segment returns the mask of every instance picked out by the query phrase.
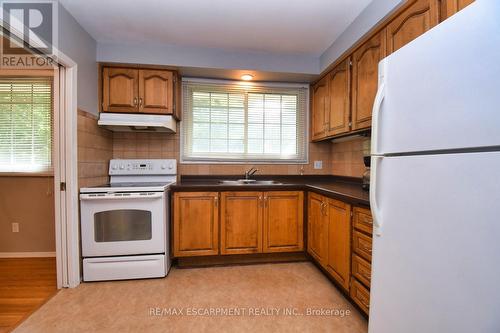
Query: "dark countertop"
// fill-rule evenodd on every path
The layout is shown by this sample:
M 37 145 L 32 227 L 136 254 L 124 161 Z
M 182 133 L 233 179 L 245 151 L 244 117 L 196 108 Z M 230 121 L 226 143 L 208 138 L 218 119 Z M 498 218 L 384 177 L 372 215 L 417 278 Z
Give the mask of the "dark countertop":
M 276 191 L 295 190 L 310 191 L 358 205 L 369 206 L 369 192 L 362 189 L 360 179 L 356 178 L 332 176 L 323 175 L 319 176 L 315 175 L 293 176 L 262 175 L 251 177 L 260 180 L 273 180 L 281 183 L 278 184 L 242 185 L 221 184 L 220 180 L 242 179 L 242 176 L 224 176 L 181 176 L 181 178 L 177 183 L 170 186 L 171 192 L 204 191 Z

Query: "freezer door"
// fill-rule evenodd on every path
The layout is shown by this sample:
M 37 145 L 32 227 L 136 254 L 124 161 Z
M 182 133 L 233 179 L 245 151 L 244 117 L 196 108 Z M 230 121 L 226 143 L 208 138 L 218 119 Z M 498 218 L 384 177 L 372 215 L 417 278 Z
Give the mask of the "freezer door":
M 385 76 L 379 85 L 381 89 L 374 104 L 372 154 L 402 153 L 435 150 L 492 146 L 500 146 L 500 0 L 479 0 L 399 50 L 381 62 L 379 73 Z
M 485 153 L 373 158 L 372 165 L 377 164 L 374 179 L 376 191 L 371 200 L 375 223 L 381 226 L 379 234 L 374 236 L 372 270 L 369 333 L 448 333 L 487 333 L 500 332 L 500 219 L 499 215 L 500 191 L 500 152 Z

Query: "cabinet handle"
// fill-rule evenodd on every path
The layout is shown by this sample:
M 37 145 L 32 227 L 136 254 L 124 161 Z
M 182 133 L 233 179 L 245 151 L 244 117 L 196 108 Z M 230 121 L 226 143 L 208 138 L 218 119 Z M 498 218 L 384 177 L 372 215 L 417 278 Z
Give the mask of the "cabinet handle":
M 214 199 L 214 203 L 215 207 L 218 207 L 218 196 L 215 196 Z
M 322 202 L 321 205 L 321 214 L 324 216 L 326 216 L 326 208 L 327 204 L 324 202 Z
M 268 198 L 266 195 L 264 198 L 264 207 L 267 207 L 268 203 Z
M 260 207 L 263 207 L 263 200 L 262 196 L 258 196 L 260 197 L 258 198 Z
M 141 98 L 139 98 L 139 107 L 142 107 L 143 101 L 143 99 Z
M 133 100 L 133 105 L 136 106 L 137 106 L 137 97 L 134 97 Z

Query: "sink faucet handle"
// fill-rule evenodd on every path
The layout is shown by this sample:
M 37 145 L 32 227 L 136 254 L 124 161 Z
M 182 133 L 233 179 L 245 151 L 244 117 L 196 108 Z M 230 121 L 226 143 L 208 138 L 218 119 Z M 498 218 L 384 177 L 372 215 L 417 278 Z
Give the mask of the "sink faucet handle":
M 257 171 L 258 173 L 258 169 L 254 167 L 251 167 L 249 170 L 245 171 L 245 179 L 247 179 L 251 176 L 255 174 Z

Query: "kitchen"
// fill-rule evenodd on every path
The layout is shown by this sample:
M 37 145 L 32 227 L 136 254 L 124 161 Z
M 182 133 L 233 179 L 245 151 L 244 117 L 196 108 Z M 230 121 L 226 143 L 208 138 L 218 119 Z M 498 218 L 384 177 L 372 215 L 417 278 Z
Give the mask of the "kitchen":
M 96 40 L 94 62 L 91 54 L 77 79 L 95 83 L 90 87 L 79 85 L 75 127 L 76 181 L 65 182 L 78 204 L 78 218 L 66 220 L 66 251 L 55 250 L 63 288 L 12 328 L 15 332 L 76 331 L 256 331 L 423 332 L 499 332 L 500 301 L 496 286 L 500 271 L 494 264 L 500 252 L 495 206 L 500 190 L 497 178 L 499 141 L 497 80 L 500 68 L 492 59 L 500 57 L 500 6 L 493 0 L 427 0 L 314 3 L 306 12 L 317 17 L 319 23 L 309 28 L 318 35 L 313 39 L 306 28 L 312 19 L 299 15 L 304 8 L 287 6 L 282 19 L 269 17 L 284 1 L 271 1 L 269 9 L 240 4 L 228 9 L 222 0 L 210 7 L 198 1 L 201 11 L 185 16 L 191 5 L 144 4 L 146 9 L 129 0 L 118 8 L 113 0 L 106 4 L 65 0 L 59 3 L 59 26 L 69 22 L 80 26 L 78 32 Z M 243 28 L 253 20 L 240 14 L 245 10 L 261 17 L 262 26 L 225 32 L 238 17 Z M 171 22 L 149 20 L 168 10 L 186 19 L 177 31 Z M 304 44 L 269 32 L 281 23 Z M 229 14 L 204 32 L 217 10 L 225 10 Z M 308 48 L 321 50 L 311 69 Z M 102 10 L 90 16 L 92 4 Z M 55 175 L 55 191 L 62 190 Z M 293 17 L 301 30 L 289 24 Z

